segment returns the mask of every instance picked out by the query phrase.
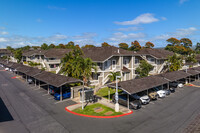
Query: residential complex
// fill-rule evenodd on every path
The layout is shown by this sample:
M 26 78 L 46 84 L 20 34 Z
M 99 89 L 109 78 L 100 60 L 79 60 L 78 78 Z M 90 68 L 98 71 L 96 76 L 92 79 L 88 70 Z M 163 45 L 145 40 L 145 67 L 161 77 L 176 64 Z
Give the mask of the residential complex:
M 84 57 L 87 57 L 92 59 L 97 65 L 97 71 L 96 73 L 93 69 L 92 75 L 90 79 L 91 85 L 100 86 L 101 86 L 109 82 L 109 75 L 111 75 L 111 72 L 119 72 L 123 78 L 120 80 L 124 81 L 132 79 L 137 78 L 137 74 L 136 69 L 139 65 L 140 64 L 140 60 L 145 60 L 150 64 L 154 67 L 153 68 L 150 72 L 150 75 L 153 75 L 161 73 L 166 71 L 167 69 L 166 60 L 168 56 L 173 55 L 173 53 L 166 50 L 160 49 L 155 49 L 145 48 L 141 50 L 138 52 L 125 50 L 117 47 L 111 46 L 107 46 L 109 47 L 94 47 L 82 48 L 83 54 L 84 52 Z M 51 49 L 47 50 L 27 50 L 23 52 L 22 56 L 22 60 L 23 64 L 27 65 L 27 62 L 41 63 L 38 67 L 39 68 L 46 68 L 46 71 L 53 71 L 56 73 L 58 73 L 60 69 L 59 64 L 61 63 L 61 59 L 68 53 L 72 50 L 70 49 Z M 14 59 L 12 55 L 10 60 L 14 61 Z

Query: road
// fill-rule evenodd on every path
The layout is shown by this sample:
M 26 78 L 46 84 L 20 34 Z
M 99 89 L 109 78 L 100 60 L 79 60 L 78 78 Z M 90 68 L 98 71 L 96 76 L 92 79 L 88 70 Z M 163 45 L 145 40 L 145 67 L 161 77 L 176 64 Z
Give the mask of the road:
M 168 97 L 154 101 L 147 105 L 143 106 L 143 108 L 135 111 L 130 115 L 118 118 L 106 119 L 88 118 L 74 115 L 69 113 L 65 111 L 65 107 L 74 103 L 73 101 L 69 100 L 61 103 L 55 104 L 55 100 L 49 95 L 44 95 L 48 92 L 42 89 L 37 89 L 18 79 L 11 79 L 14 75 L 9 72 L 0 71 L 0 106 L 4 105 L 8 108 L 3 110 L 5 111 L 0 110 L 0 113 L 4 112 L 0 115 L 3 119 L 2 114 L 6 115 L 9 119 L 2 121 L 0 119 L 0 133 L 26 133 L 30 132 L 35 133 L 100 133 L 144 133 L 148 132 L 155 133 L 174 133 L 172 132 L 181 133 L 187 126 L 200 112 L 200 106 L 199 102 L 200 98 L 200 88 L 194 87 L 185 87 L 177 90 L 177 92 L 168 96 Z M 195 81 L 194 84 L 199 84 L 200 86 L 200 81 Z

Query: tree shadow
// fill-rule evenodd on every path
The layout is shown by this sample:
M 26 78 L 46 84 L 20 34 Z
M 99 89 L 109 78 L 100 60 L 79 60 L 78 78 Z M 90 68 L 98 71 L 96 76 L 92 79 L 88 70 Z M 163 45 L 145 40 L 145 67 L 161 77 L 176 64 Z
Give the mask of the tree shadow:
M 6 106 L 1 98 L 0 99 L 0 122 L 3 122 L 10 121 L 14 120 L 12 116 Z

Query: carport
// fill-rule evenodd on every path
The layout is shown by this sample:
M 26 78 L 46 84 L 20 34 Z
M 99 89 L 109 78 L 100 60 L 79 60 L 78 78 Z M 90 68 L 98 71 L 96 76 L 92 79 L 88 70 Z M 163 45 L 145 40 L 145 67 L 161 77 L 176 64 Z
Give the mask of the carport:
M 198 71 L 192 68 L 188 69 L 183 71 L 192 75 L 190 76 L 189 81 L 190 83 L 192 79 L 194 81 L 198 79 L 199 79 L 199 77 L 200 71 Z
M 169 72 L 157 75 L 156 76 L 165 78 L 167 80 L 170 82 L 176 81 L 184 79 L 186 83 L 188 78 L 189 79 L 191 75 L 191 74 L 186 72 L 182 70 L 181 71 L 177 71 Z
M 198 81 L 200 77 L 200 67 L 195 67 L 193 68 L 189 68 L 196 71 L 197 73 L 198 71 L 197 77 Z
M 164 84 L 168 84 L 170 82 L 164 78 L 160 76 L 149 76 L 147 77 L 146 77 L 138 79 L 134 79 L 126 81 L 123 81 L 118 83 L 118 87 L 127 93 L 128 101 L 127 100 L 128 110 L 129 108 L 129 95 L 131 95 L 139 92 L 146 91 L 147 91 L 147 96 L 148 94 L 148 90 L 150 89 L 158 86 L 162 86 L 162 89 Z M 108 87 L 114 88 L 116 87 L 115 84 L 112 84 L 108 85 Z
M 25 72 L 30 71 L 34 68 L 28 66 L 22 65 L 21 67 L 17 67 L 16 69 L 19 75 L 20 73 L 24 79 L 25 78 L 27 82 L 27 74 L 26 76 Z M 24 78 L 24 76 L 25 76 L 25 77 Z
M 42 71 L 43 73 L 43 70 L 35 68 L 30 68 L 32 69 L 28 69 L 30 70 L 23 73 L 25 74 L 30 78 L 34 79 L 35 87 L 37 84 L 37 79 L 34 78 L 34 76 L 41 73 Z M 39 82 L 40 82 L 40 81 L 39 80 Z
M 40 72 L 41 73 L 34 75 L 36 76 L 32 76 L 36 79 L 39 80 L 39 86 L 41 86 L 40 83 L 40 81 L 44 82 L 46 84 L 41 85 L 43 86 L 48 85 L 48 95 L 49 93 L 49 85 L 59 88 L 60 88 L 60 101 L 62 101 L 62 87 L 63 85 L 75 83 L 82 82 L 81 80 L 70 77 L 65 76 L 56 74 L 49 72 L 44 71 Z

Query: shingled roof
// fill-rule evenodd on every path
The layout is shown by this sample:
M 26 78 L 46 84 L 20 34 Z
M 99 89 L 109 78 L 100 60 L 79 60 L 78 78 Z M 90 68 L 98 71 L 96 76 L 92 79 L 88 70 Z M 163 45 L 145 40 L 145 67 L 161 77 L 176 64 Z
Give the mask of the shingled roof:
M 28 71 L 30 71 L 34 68 L 27 66 L 23 65 L 20 67 L 15 69 L 18 71 L 22 73 L 24 73 Z
M 25 50 L 27 51 L 23 51 L 22 56 L 27 56 L 40 55 L 44 54 L 46 51 L 44 50 Z
M 98 61 L 102 62 L 109 58 L 109 57 L 113 56 L 128 55 L 134 55 L 138 53 L 135 52 L 126 50 L 112 46 L 108 46 L 106 47 L 94 47 L 82 48 L 83 54 L 84 52 L 84 57 L 86 57 L 90 58 L 94 61 L 96 62 Z
M 25 74 L 32 77 L 36 75 L 41 73 L 43 71 L 41 69 L 33 68 L 31 69 L 29 69 L 29 71 L 24 72 Z
M 72 83 L 81 82 L 81 80 L 70 77 L 65 76 L 52 73 L 44 71 L 42 72 L 41 73 L 34 76 L 34 78 L 35 78 L 48 84 L 52 85 L 56 87 L 59 87 L 63 85 L 68 83 Z
M 167 50 L 161 49 L 156 49 L 148 48 L 145 48 L 141 49 L 139 52 L 138 50 L 138 54 L 143 55 L 150 55 L 156 58 L 161 59 L 167 59 L 168 56 L 172 56 L 174 53 Z
M 154 76 L 149 76 L 147 77 L 146 77 L 138 79 L 134 79 L 126 81 L 119 82 L 118 85 L 120 88 L 130 94 L 131 94 L 137 93 L 154 87 L 156 87 L 167 83 L 170 82 L 162 77 Z M 108 85 L 111 87 L 115 87 L 115 84 L 110 84 L 112 85 Z
M 187 73 L 186 72 L 181 70 L 182 71 L 176 71 L 164 73 L 157 75 L 156 76 L 164 77 L 165 78 L 171 81 L 174 81 L 182 79 L 192 75 L 193 74 Z
M 73 50 L 71 49 L 51 49 L 47 50 L 45 53 L 44 51 L 44 56 L 48 58 L 55 58 L 60 59 L 64 57 L 65 55 L 71 51 Z

